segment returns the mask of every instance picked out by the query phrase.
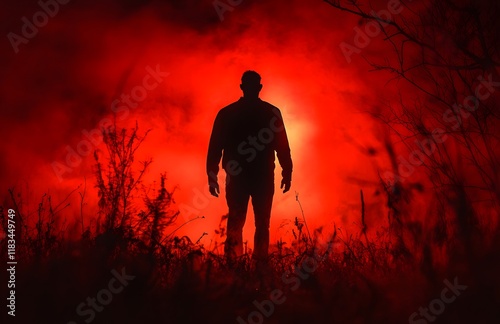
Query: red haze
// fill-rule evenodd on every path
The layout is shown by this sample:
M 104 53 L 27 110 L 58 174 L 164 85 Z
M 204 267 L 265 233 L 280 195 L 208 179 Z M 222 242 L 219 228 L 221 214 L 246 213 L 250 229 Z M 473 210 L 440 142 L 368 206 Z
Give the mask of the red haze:
M 146 184 L 158 181 L 160 172 L 166 172 L 170 188 L 176 187 L 176 203 L 184 212 L 179 222 L 202 215 L 207 218 L 189 224 L 181 230 L 195 240 L 204 232 L 210 233 L 202 240 L 208 245 L 226 207 L 224 198 L 209 198 L 205 173 L 205 156 L 212 123 L 218 110 L 240 97 L 239 80 L 243 70 L 252 69 L 262 74 L 264 87 L 260 97 L 282 109 L 289 135 L 294 163 L 292 189 L 288 194 L 276 193 L 272 221 L 272 240 L 289 236 L 294 218 L 302 216 L 294 194 L 298 192 L 310 229 L 324 226 L 330 232 L 335 224 L 358 230 L 360 209 L 359 190 L 364 189 L 369 227 L 386 225 L 385 201 L 378 188 L 378 171 L 389 166 L 384 150 L 385 132 L 367 113 L 383 106 L 378 94 L 390 99 L 398 85 L 384 83 L 383 74 L 367 72 L 369 67 L 359 54 L 354 54 L 349 65 L 338 45 L 342 42 L 351 42 L 358 21 L 340 13 L 321 1 L 296 1 L 244 1 L 220 21 L 210 1 L 198 2 L 126 1 L 72 2 L 60 8 L 60 12 L 26 44 L 21 44 L 16 55 L 5 38 L 2 44 L 2 85 L 0 92 L 2 111 L 1 177 L 3 188 L 14 185 L 26 198 L 25 208 L 33 210 L 44 191 L 50 193 L 55 201 L 60 201 L 86 179 L 88 195 L 85 213 L 89 222 L 95 213 L 96 196 L 92 171 L 93 159 L 89 154 L 59 181 L 51 165 L 55 162 L 65 164 L 68 146 L 74 150 L 85 137 L 82 132 L 97 129 L 102 119 L 113 118 L 113 102 L 133 92 L 136 86 L 143 84 L 149 66 L 168 73 L 135 107 L 117 112 L 118 126 L 131 127 L 137 121 L 141 130 L 153 129 L 138 153 L 137 160 L 153 157 L 153 163 L 145 179 Z M 2 30 L 20 32 L 22 15 L 28 16 L 40 9 L 36 6 L 24 6 L 22 1 L 3 4 Z M 74 193 L 69 200 L 73 205 L 65 211 L 70 222 L 78 215 L 79 197 Z M 363 51 L 375 53 L 383 40 L 378 36 Z M 250 239 L 254 218 L 249 213 L 245 238 Z M 387 3 L 380 1 L 380 8 L 385 8 Z

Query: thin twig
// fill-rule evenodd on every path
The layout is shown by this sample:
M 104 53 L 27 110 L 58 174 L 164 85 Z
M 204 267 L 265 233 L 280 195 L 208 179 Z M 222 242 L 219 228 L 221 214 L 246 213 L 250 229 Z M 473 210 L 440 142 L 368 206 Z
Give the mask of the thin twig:
M 304 212 L 298 196 L 299 196 L 298 192 L 295 192 L 296 197 L 296 201 L 298 202 L 301 212 L 307 232 L 309 237 L 309 241 L 313 244 L 312 238 L 308 227 L 306 221 Z

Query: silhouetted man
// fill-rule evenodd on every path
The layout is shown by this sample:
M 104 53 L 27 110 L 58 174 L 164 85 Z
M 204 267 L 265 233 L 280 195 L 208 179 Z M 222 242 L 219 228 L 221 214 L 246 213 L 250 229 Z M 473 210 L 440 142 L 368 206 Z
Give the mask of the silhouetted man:
M 219 163 L 222 155 L 222 166 L 226 173 L 226 198 L 229 210 L 227 226 L 227 237 L 225 245 L 225 255 L 229 261 L 242 254 L 242 232 L 246 217 L 249 199 L 251 197 L 255 216 L 254 259 L 263 261 L 267 260 L 269 243 L 269 230 L 271 209 L 274 192 L 274 186 L 275 150 L 282 169 L 282 176 L 281 187 L 284 193 L 288 191 L 291 185 L 292 165 L 289 145 L 282 117 L 278 108 L 260 99 L 259 94 L 262 88 L 260 75 L 253 71 L 246 71 L 242 77 L 240 88 L 243 92 L 243 97 L 219 111 L 215 120 L 210 140 L 207 159 L 207 170 L 210 193 L 217 198 L 220 192 L 217 177 L 219 169 Z

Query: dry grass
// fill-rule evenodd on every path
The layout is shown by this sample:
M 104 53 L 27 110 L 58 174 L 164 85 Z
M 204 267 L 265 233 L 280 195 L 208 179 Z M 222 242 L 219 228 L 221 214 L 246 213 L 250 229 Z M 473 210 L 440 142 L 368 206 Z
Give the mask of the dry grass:
M 32 223 L 27 219 L 28 215 L 20 215 L 18 246 L 19 270 L 19 315 L 25 323 L 55 323 L 78 319 L 78 324 L 85 321 L 74 312 L 78 304 L 104 287 L 110 277 L 110 270 L 124 267 L 137 278 L 95 319 L 94 323 L 191 323 L 196 322 L 219 323 L 235 323 L 237 315 L 244 318 L 255 309 L 253 302 L 269 299 L 270 290 L 281 289 L 286 299 L 266 321 L 272 323 L 312 322 L 319 323 L 343 323 L 406 322 L 410 314 L 440 294 L 443 279 L 457 276 L 471 288 L 439 318 L 446 322 L 484 321 L 498 315 L 499 283 L 494 274 L 499 270 L 498 250 L 492 249 L 471 255 L 470 248 L 463 256 L 453 250 L 454 262 L 449 262 L 446 268 L 436 268 L 431 259 L 433 242 L 414 243 L 423 234 L 416 224 L 405 222 L 398 204 L 406 188 L 390 189 L 390 184 L 384 184 L 390 211 L 389 224 L 371 236 L 366 225 L 363 192 L 360 193 L 360 230 L 353 234 L 335 226 L 327 237 L 322 234 L 325 229 L 307 230 L 305 212 L 293 222 L 293 239 L 289 241 L 280 240 L 271 245 L 269 268 L 264 272 L 255 271 L 249 248 L 231 267 L 218 252 L 225 236 L 224 215 L 216 232 L 221 240 L 208 247 L 186 236 L 178 237 L 174 225 L 178 215 L 173 198 L 175 193 L 166 190 L 166 176 L 161 174 L 158 188 L 142 185 L 141 178 L 151 161 L 140 163 L 139 172 L 134 169 L 134 154 L 144 138 L 137 135 L 137 127 L 130 132 L 110 129 L 105 139 L 108 155 L 105 165 L 96 152 L 96 172 L 100 211 L 97 225 L 92 229 L 81 221 L 82 233 L 80 238 L 69 240 L 64 236 L 64 223 L 59 219 L 66 203 L 53 206 L 50 196 L 43 196 Z M 304 272 L 304 261 L 309 267 L 314 259 L 317 263 L 313 272 Z M 12 201 L 15 206 L 20 204 L 20 197 L 11 190 Z M 131 203 L 140 192 L 142 205 Z M 3 252 L 7 249 L 4 241 L 0 245 Z M 1 220 L 4 225 L 5 214 L 1 214 Z M 300 277 L 297 270 L 308 276 Z

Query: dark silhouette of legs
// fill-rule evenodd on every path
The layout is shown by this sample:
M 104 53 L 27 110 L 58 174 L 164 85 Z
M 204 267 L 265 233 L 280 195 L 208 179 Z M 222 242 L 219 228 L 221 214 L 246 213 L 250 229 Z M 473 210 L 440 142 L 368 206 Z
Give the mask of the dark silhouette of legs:
M 242 233 L 246 218 L 248 208 L 249 198 L 252 197 L 252 204 L 255 216 L 255 222 L 254 249 L 253 258 L 258 261 L 267 262 L 269 243 L 269 231 L 272 203 L 274 192 L 274 181 L 273 176 L 258 176 L 249 177 L 239 176 L 228 178 L 226 182 L 226 198 L 229 209 L 227 228 L 227 237 L 224 250 L 226 258 L 229 262 L 235 259 L 234 258 L 243 254 L 242 239 Z
M 254 249 L 253 258 L 258 261 L 266 262 L 268 257 L 269 237 L 269 232 L 271 211 L 274 192 L 274 182 L 272 178 L 269 180 L 264 178 L 262 183 L 257 184 L 251 194 L 252 198 L 252 204 L 255 216 L 255 226 L 256 228 L 254 238 Z
M 245 223 L 249 199 L 250 195 L 246 187 L 238 178 L 233 178 L 229 179 L 229 175 L 226 184 L 226 199 L 229 209 L 227 225 L 227 237 L 224 250 L 226 258 L 230 261 L 243 254 L 242 241 L 242 231 Z

